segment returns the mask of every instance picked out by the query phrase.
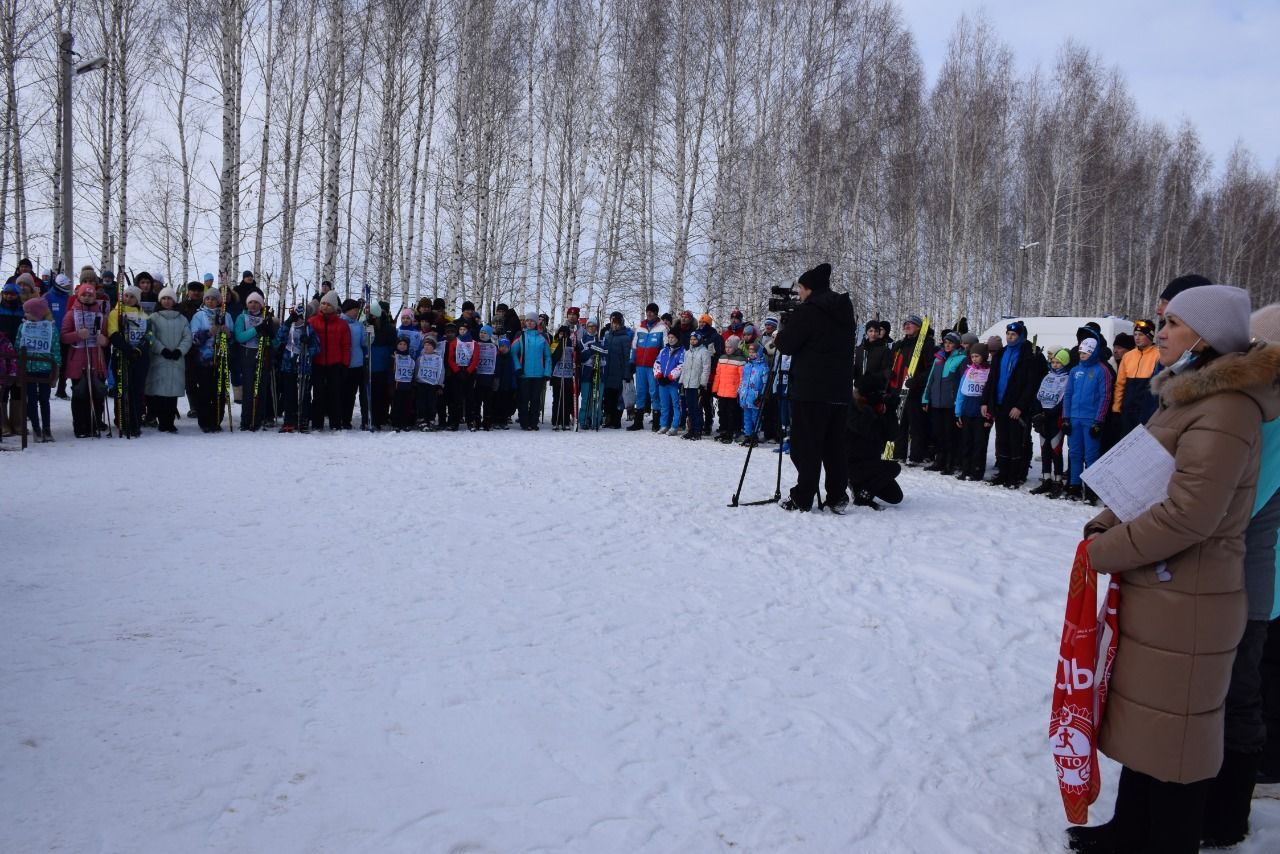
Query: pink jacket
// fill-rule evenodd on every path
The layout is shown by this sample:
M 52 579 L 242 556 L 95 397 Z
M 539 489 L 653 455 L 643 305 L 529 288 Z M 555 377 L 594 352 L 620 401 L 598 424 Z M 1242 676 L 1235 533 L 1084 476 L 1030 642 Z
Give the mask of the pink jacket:
M 82 329 L 93 329 L 96 317 L 96 327 L 100 335 L 105 335 L 106 319 L 103 303 L 98 301 L 92 309 L 85 308 L 76 299 L 68 305 L 61 327 L 61 341 L 69 347 L 67 360 L 64 368 L 66 377 L 73 382 L 82 376 L 87 361 L 92 359 L 92 368 L 99 378 L 106 379 L 106 360 L 104 348 L 98 345 L 98 339 L 91 337 L 87 340 L 81 341 L 78 332 Z

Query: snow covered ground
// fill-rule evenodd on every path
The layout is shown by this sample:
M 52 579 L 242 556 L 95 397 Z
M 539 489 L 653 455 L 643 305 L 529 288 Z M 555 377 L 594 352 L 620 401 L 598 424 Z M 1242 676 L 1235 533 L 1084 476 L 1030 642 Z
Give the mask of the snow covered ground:
M 790 515 L 774 507 L 728 509 L 744 450 L 641 433 L 201 435 L 184 419 L 179 437 L 73 441 L 65 402 L 54 402 L 58 444 L 0 456 L 7 557 L 0 573 L 0 844 L 2 852 L 1037 852 L 1062 850 L 1064 821 L 1045 731 L 1069 564 L 1087 509 L 909 471 L 904 505 L 878 513 Z M 1248 854 L 1280 850 L 1280 802 L 1257 800 Z M 754 459 L 744 499 L 773 494 L 774 455 Z M 1108 818 L 1118 769 L 1107 762 L 1097 821 Z

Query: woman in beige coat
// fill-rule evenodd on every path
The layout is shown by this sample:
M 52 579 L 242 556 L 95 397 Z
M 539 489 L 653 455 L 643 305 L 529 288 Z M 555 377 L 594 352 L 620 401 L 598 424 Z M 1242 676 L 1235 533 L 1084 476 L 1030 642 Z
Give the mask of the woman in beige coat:
M 1215 285 L 1186 290 L 1169 303 L 1158 343 L 1163 371 L 1151 385 L 1160 406 L 1146 427 L 1177 461 L 1166 499 L 1126 524 L 1106 510 L 1086 525 L 1091 561 L 1096 572 L 1114 574 L 1120 585 L 1118 649 L 1099 741 L 1102 751 L 1123 764 L 1113 820 L 1102 826 L 1068 830 L 1072 850 L 1090 852 L 1197 852 L 1208 780 L 1217 774 L 1223 755 L 1223 709 L 1234 656 L 1245 625 L 1244 534 L 1251 515 L 1258 474 L 1262 422 L 1280 415 L 1280 347 L 1249 343 L 1249 294 L 1237 288 Z

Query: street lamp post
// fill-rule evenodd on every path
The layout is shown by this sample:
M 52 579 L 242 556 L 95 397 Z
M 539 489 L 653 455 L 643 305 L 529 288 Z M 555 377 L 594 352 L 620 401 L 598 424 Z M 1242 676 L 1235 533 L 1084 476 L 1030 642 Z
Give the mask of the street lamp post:
M 108 64 L 103 56 L 75 65 L 75 58 L 78 54 L 73 50 L 74 38 L 70 32 L 64 31 L 59 36 L 59 73 L 60 97 L 62 105 L 61 148 L 62 257 L 61 262 L 64 273 L 74 282 L 76 277 L 72 261 L 73 243 L 72 222 L 73 190 L 72 112 L 72 77 L 103 68 Z

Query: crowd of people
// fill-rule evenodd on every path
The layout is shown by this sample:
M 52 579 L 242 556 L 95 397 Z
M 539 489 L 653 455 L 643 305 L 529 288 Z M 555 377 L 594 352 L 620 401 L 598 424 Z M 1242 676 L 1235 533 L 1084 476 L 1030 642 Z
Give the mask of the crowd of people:
M 389 303 L 342 299 L 327 282 L 313 298 L 274 317 L 249 270 L 234 287 L 215 287 L 210 274 L 179 292 L 146 272 L 124 285 L 85 267 L 74 287 L 63 275 L 38 277 L 25 261 L 0 293 L 0 418 L 6 433 L 18 433 L 25 416 L 38 443 L 51 441 L 50 396 L 70 397 L 75 437 L 178 430 L 181 397 L 202 431 L 279 429 L 280 433 L 359 429 L 404 431 L 540 429 L 551 389 L 551 430 L 620 429 L 629 412 L 629 430 L 745 444 L 776 443 L 776 453 L 790 453 L 798 478 L 782 507 L 807 512 L 825 488 L 824 506 L 839 512 L 848 504 L 898 503 L 901 465 L 980 482 L 1016 489 L 1026 484 L 1039 443 L 1040 482 L 1030 493 L 1094 502 L 1080 476 L 1102 453 L 1142 424 L 1176 460 L 1167 498 L 1126 522 L 1105 508 L 1084 530 L 1094 570 L 1116 576 L 1120 587 L 1119 641 L 1099 747 L 1123 764 L 1113 819 L 1102 825 L 1070 829 L 1069 846 L 1083 852 L 1178 852 L 1237 842 L 1248 833 L 1249 800 L 1257 780 L 1280 781 L 1280 612 L 1276 600 L 1276 539 L 1280 513 L 1280 304 L 1252 311 L 1248 292 L 1189 275 L 1172 280 L 1149 319 L 1107 342 L 1095 324 L 1080 326 L 1074 347 L 1042 352 L 1019 319 L 1008 322 L 1004 336 L 979 340 L 962 321 L 937 333 L 917 314 L 904 318 L 898 340 L 890 322 L 868 321 L 856 346 L 851 300 L 830 290 L 830 265 L 820 265 L 798 277 L 798 306 L 755 324 L 735 310 L 721 329 L 709 314 L 664 315 L 651 303 L 633 328 L 615 311 L 604 327 L 572 308 L 556 327 L 546 315 L 496 305 L 484 321 L 469 301 L 452 317 L 442 300 L 423 300 L 393 315 Z

